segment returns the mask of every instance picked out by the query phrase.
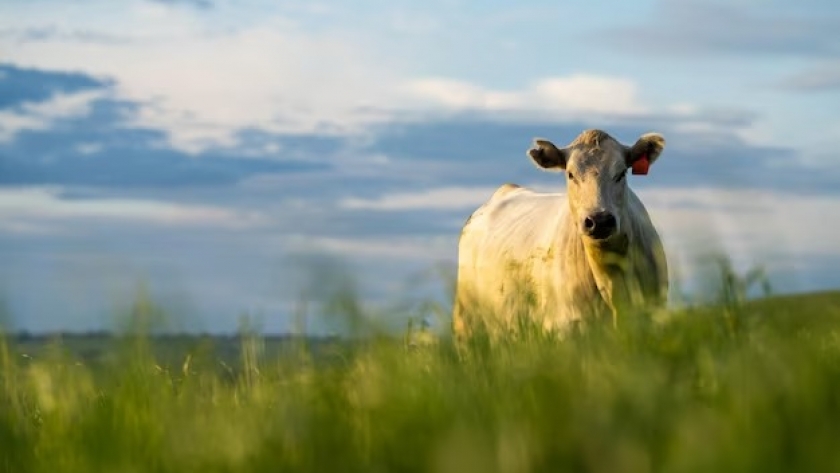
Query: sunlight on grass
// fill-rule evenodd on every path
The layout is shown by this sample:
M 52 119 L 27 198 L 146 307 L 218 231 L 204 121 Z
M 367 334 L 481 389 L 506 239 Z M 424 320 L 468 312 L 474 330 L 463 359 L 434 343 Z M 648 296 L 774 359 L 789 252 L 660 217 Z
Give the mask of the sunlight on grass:
M 594 323 L 561 338 L 524 326 L 513 337 L 491 340 L 478 334 L 458 346 L 446 337 L 437 339 L 415 326 L 414 335 L 390 336 L 375 331 L 353 340 L 307 341 L 291 336 L 281 350 L 272 350 L 247 317 L 242 319 L 240 338 L 229 341 L 196 338 L 188 343 L 166 349 L 145 331 L 162 316 L 151 300 L 139 300 L 133 307 L 131 329 L 107 342 L 107 356 L 88 359 L 59 337 L 35 354 L 24 352 L 24 345 L 7 335 L 0 346 L 0 469 L 12 472 L 99 471 L 344 471 L 523 472 L 527 471 L 668 472 L 749 471 L 838 471 L 840 465 L 840 296 L 830 295 L 748 301 L 742 294 L 761 281 L 757 270 L 740 277 L 722 262 L 719 304 L 682 309 L 661 320 L 639 313 L 613 329 L 610 323 Z M 346 291 L 327 299 L 328 310 L 362 318 L 357 301 Z M 222 357 L 212 344 L 236 343 L 239 351 Z M 436 343 L 415 343 L 418 329 Z

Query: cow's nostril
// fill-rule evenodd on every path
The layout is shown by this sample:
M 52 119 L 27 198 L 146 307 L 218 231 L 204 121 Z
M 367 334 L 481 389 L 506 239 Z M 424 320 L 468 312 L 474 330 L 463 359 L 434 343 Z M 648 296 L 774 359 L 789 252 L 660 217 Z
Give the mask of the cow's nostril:
M 592 229 L 595 225 L 595 221 L 591 218 L 589 218 L 587 217 L 584 222 L 584 225 L 586 229 Z

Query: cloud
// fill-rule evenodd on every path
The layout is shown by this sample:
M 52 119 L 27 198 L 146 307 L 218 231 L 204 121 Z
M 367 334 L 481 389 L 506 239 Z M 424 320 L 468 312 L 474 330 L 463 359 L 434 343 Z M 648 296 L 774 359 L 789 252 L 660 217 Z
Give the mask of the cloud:
M 180 5 L 188 6 L 203 10 L 213 8 L 214 6 L 214 1 L 210 0 L 148 0 L 155 3 L 157 3 L 172 6 L 182 6 Z
M 118 198 L 94 199 L 61 199 L 59 190 L 52 188 L 37 188 L 28 187 L 16 189 L 0 188 L 0 231 L 12 233 L 40 233 L 48 226 L 43 225 L 59 221 L 72 222 L 76 230 L 80 221 L 96 220 L 114 223 L 127 222 L 173 226 L 210 226 L 240 228 L 246 226 L 260 225 L 265 219 L 258 213 L 238 213 L 224 208 L 202 205 L 186 205 L 147 199 L 122 199 Z
M 339 208 L 354 209 L 388 211 L 398 211 L 424 209 L 443 210 L 464 210 L 481 205 L 496 189 L 492 187 L 469 188 L 455 187 L 447 187 L 443 188 L 434 188 L 415 193 L 397 193 L 379 197 L 374 199 L 348 198 L 342 199 L 339 203 Z
M 89 114 L 93 103 L 107 96 L 114 84 L 111 80 L 77 72 L 43 70 L 31 68 L 24 68 L 9 64 L 0 64 L 0 147 L 5 142 L 10 142 L 21 131 L 47 130 L 60 120 L 71 119 Z
M 81 29 L 65 28 L 60 29 L 54 25 L 49 26 L 19 27 L 0 28 L 0 38 L 19 45 L 29 43 L 35 43 L 45 41 L 62 41 L 67 43 L 88 44 L 125 44 L 134 41 L 135 39 L 119 33 L 105 33 Z
M 92 103 L 106 94 L 100 90 L 84 90 L 86 91 L 68 93 L 58 92 L 41 101 L 27 101 L 4 108 L 0 108 L 0 144 L 11 141 L 18 133 L 27 130 L 45 130 L 53 126 L 56 121 L 85 115 L 90 112 Z
M 818 92 L 835 91 L 840 90 L 840 58 L 837 63 L 830 64 L 815 68 L 792 75 L 784 79 L 780 84 L 781 88 L 795 91 L 806 92 Z
M 840 257 L 840 206 L 840 195 L 783 195 L 769 190 L 753 189 L 722 189 L 710 187 L 693 189 L 673 188 L 647 189 L 637 191 L 659 225 L 672 235 L 670 239 L 687 249 L 697 244 L 716 239 L 733 255 L 758 255 L 771 262 L 778 255 L 815 257 L 819 255 Z
M 123 19 L 119 31 L 99 25 L 96 31 L 105 34 L 120 33 L 138 39 L 126 43 L 78 44 L 51 37 L 19 44 L 11 50 L 11 61 L 60 69 L 77 68 L 80 54 L 85 56 L 84 68 L 88 73 L 113 77 L 119 99 L 144 105 L 136 110 L 134 123 L 140 126 L 166 130 L 171 144 L 188 151 L 198 151 L 211 145 L 232 144 L 237 130 L 250 128 L 276 132 L 345 132 L 367 122 L 381 120 L 379 106 L 391 102 L 397 81 L 391 71 L 355 39 L 337 33 L 311 33 L 299 25 L 280 17 L 267 18 L 257 25 L 208 33 L 200 21 L 183 10 L 164 11 L 135 5 Z
M 385 238 L 380 237 L 354 238 L 330 236 L 293 235 L 288 238 L 288 249 L 290 253 L 314 252 L 324 252 L 331 253 L 355 260 L 363 260 L 369 258 L 383 258 L 416 261 L 422 259 L 431 263 L 449 257 L 453 255 L 452 237 L 448 235 L 438 235 L 431 239 L 427 236 L 417 237 Z
M 690 1 L 686 2 L 659 1 L 649 21 L 643 24 L 617 27 L 605 32 L 601 31 L 593 35 L 593 40 L 613 46 L 630 50 L 637 54 L 659 54 L 680 55 L 701 53 L 803 57 L 840 57 L 840 40 L 835 32 L 840 18 L 836 11 L 823 9 L 789 11 L 783 4 L 761 4 L 759 8 L 736 3 Z
M 759 265 L 765 268 L 776 291 L 784 293 L 830 288 L 840 283 L 836 275 L 825 270 L 825 261 L 840 261 L 840 210 L 840 200 L 837 196 L 783 195 L 770 191 L 706 188 L 708 189 L 671 189 L 640 190 L 639 194 L 649 211 L 663 239 L 671 266 L 683 282 L 686 290 L 694 291 L 700 288 L 702 280 L 708 269 L 708 255 L 725 254 L 731 258 L 737 271 L 742 272 Z
M 170 148 L 164 130 L 132 126 L 132 118 L 141 105 L 112 98 L 108 90 L 93 89 L 79 92 L 31 95 L 43 99 L 0 110 L 0 185 L 44 184 L 111 187 L 166 187 L 186 185 L 199 186 L 232 184 L 251 175 L 271 173 L 299 173 L 328 168 L 329 163 L 303 159 L 313 154 L 334 152 L 339 146 L 329 137 L 268 135 L 259 131 L 243 130 L 236 135 L 241 144 L 236 148 L 215 147 L 204 152 L 191 154 Z M 58 80 L 45 71 L 33 76 L 30 71 L 8 68 L 3 72 L 12 83 L 19 81 L 18 75 L 48 84 L 61 83 L 64 73 L 57 73 Z M 31 90 L 46 90 L 47 86 L 40 87 L 34 83 L 29 86 Z M 88 84 L 82 77 L 73 76 L 72 81 Z M 58 91 L 70 88 L 55 86 Z
M 582 74 L 574 74 L 566 77 L 551 77 L 538 80 L 524 90 L 505 91 L 488 89 L 467 82 L 442 78 L 433 78 L 411 81 L 403 86 L 408 92 L 450 109 L 461 110 L 525 110 L 532 111 L 541 110 L 567 112 L 591 112 L 617 114 L 646 112 L 645 107 L 638 99 L 637 85 L 629 79 Z

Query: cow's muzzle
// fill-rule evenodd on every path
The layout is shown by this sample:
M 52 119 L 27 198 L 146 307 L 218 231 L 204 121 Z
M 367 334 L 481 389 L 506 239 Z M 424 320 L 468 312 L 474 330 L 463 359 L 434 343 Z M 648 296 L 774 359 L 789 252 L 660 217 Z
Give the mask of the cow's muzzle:
M 583 233 L 596 240 L 603 240 L 615 235 L 617 228 L 617 220 L 615 216 L 608 212 L 598 212 L 590 215 L 583 220 Z

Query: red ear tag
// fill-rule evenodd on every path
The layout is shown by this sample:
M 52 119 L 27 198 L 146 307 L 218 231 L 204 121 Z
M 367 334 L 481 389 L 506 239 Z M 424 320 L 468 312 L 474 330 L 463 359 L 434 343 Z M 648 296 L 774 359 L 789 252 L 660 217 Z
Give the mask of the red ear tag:
M 648 173 L 650 163 L 646 155 L 644 155 L 634 162 L 632 166 L 632 175 L 647 175 Z

